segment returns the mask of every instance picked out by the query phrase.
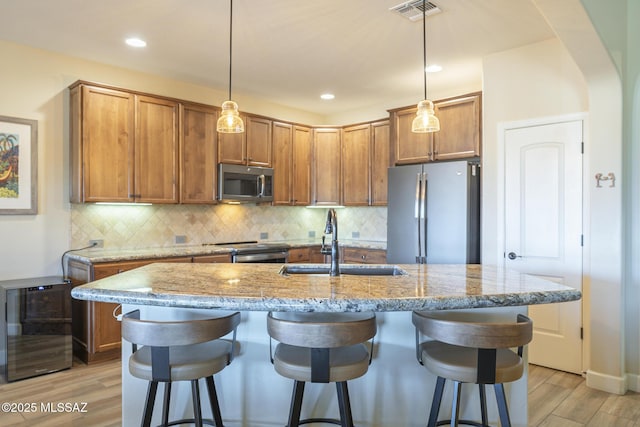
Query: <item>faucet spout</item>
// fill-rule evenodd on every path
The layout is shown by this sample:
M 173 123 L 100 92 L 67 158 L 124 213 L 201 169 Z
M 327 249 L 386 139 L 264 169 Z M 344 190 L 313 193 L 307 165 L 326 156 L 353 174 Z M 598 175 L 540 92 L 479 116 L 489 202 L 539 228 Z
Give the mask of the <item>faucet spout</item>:
M 324 249 L 324 244 L 321 253 L 331 256 L 330 276 L 340 276 L 339 260 L 340 256 L 339 254 L 338 231 L 337 215 L 335 209 L 332 208 L 328 211 L 324 234 L 332 234 L 331 246 L 331 250 Z

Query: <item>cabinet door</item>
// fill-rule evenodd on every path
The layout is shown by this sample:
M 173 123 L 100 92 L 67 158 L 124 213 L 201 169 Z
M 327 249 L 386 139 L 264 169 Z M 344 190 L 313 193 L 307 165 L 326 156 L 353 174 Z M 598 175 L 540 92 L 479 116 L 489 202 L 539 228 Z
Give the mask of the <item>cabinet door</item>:
M 441 124 L 441 130 L 434 134 L 434 159 L 441 160 L 467 158 L 480 155 L 480 126 L 481 98 L 480 94 L 471 94 L 473 95 L 442 101 L 435 104 L 435 112 Z
M 395 111 L 392 115 L 394 119 L 395 164 L 413 164 L 426 162 L 432 160 L 432 155 L 433 133 L 412 133 L 411 128 L 412 122 L 415 116 L 416 108 Z
M 242 133 L 218 133 L 218 160 L 220 163 L 246 165 L 246 131 Z M 240 115 L 245 123 L 245 131 L 247 124 L 247 117 Z
M 246 160 L 248 165 L 267 167 L 272 167 L 272 134 L 271 121 L 267 119 L 253 117 L 249 116 L 246 121 Z
M 314 192 L 314 204 L 319 205 L 341 205 L 341 141 L 339 129 L 326 128 L 314 129 L 314 176 L 313 182 Z
M 133 183 L 134 118 L 134 96 L 126 92 L 82 85 L 82 101 L 80 111 L 72 111 L 73 116 L 79 115 L 82 131 L 75 131 L 73 138 L 80 138 L 80 141 L 72 141 L 72 150 L 76 151 L 77 158 L 83 160 L 81 165 L 73 165 L 77 171 L 72 178 L 78 185 L 72 185 L 75 191 L 72 197 L 73 201 L 82 202 L 132 202 L 131 192 Z
M 179 122 L 179 104 L 173 101 L 155 97 L 136 95 L 136 112 L 135 167 L 135 201 L 157 203 L 177 203 L 178 156 Z
M 274 171 L 273 182 L 273 205 L 288 205 L 292 204 L 292 185 L 291 181 L 292 177 L 292 125 L 285 123 L 273 122 L 273 167 Z
M 312 150 L 312 136 L 311 127 L 293 126 L 292 156 L 292 184 L 291 182 L 293 205 L 302 206 L 311 204 L 311 176 L 312 164 L 311 160 Z
M 215 110 L 207 107 L 185 104 L 182 111 L 181 170 L 180 184 L 181 192 L 180 202 L 185 203 L 194 203 L 203 204 L 216 202 L 217 164 L 216 141 L 217 134 L 216 130 L 217 114 Z
M 383 121 L 381 122 L 373 123 L 371 127 L 372 135 L 372 151 L 371 174 L 371 205 L 382 206 L 387 205 L 388 181 L 388 169 L 390 165 L 390 152 L 389 129 L 389 121 Z
M 371 176 L 370 165 L 371 128 L 369 124 L 347 127 L 343 131 L 342 153 L 343 173 L 342 177 L 343 199 L 344 205 L 359 206 L 365 206 L 369 205 L 370 197 L 370 182 Z

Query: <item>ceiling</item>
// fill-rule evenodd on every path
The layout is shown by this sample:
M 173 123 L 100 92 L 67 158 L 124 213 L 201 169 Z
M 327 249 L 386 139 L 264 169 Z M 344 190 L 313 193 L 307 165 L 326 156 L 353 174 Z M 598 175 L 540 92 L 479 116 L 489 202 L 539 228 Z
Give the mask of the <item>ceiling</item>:
M 330 115 L 375 105 L 392 108 L 423 99 L 422 20 L 412 21 L 388 10 L 403 0 L 235 0 L 233 14 L 233 94 L 264 99 L 286 106 L 322 115 Z M 76 0 L 0 0 L 1 20 L 0 39 L 226 91 L 228 83 L 229 0 L 118 0 L 98 1 Z M 432 0 L 443 12 L 427 17 L 427 64 L 438 63 L 444 68 L 442 72 L 428 75 L 429 93 L 445 93 L 463 85 L 481 87 L 481 60 L 486 55 L 555 37 L 552 31 L 531 0 Z M 143 50 L 124 45 L 124 38 L 137 35 L 149 43 Z M 319 94 L 332 91 L 337 97 L 331 101 L 320 101 Z M 222 99 L 210 102 L 220 105 Z

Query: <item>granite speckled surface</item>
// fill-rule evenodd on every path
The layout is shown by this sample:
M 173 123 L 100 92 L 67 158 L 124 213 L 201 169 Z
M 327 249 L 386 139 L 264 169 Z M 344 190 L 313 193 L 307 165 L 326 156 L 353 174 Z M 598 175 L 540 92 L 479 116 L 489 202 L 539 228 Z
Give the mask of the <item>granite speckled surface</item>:
M 342 275 L 338 277 L 304 274 L 280 275 L 280 264 L 197 264 L 155 263 L 76 287 L 71 291 L 74 298 L 94 301 L 174 307 L 220 309 L 248 311 L 313 311 L 338 312 L 436 310 L 530 305 L 562 302 L 580 299 L 582 294 L 577 290 L 532 276 L 481 265 L 399 265 L 408 274 L 399 276 Z M 375 268 L 376 265 L 365 265 L 361 268 Z M 306 264 L 291 264 L 299 267 Z
M 204 245 L 179 245 L 170 247 L 156 247 L 137 249 L 88 249 L 70 252 L 65 255 L 66 259 L 72 259 L 86 264 L 95 263 L 127 261 L 131 261 L 154 258 L 162 258 L 205 255 L 227 254 L 231 252 L 232 245 L 226 246 Z M 341 247 L 351 247 L 371 249 L 386 249 L 386 242 L 362 240 L 346 240 L 340 242 Z M 321 239 L 301 239 L 300 240 L 272 241 L 268 242 L 286 243 L 293 247 L 299 247 L 316 246 L 321 244 Z

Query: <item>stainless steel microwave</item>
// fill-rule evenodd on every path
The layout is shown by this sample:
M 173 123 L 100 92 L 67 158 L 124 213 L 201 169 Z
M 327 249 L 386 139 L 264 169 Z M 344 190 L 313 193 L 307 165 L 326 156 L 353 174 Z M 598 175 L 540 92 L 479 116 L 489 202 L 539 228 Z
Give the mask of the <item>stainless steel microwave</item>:
M 273 199 L 273 168 L 245 166 L 219 163 L 218 186 L 218 200 L 225 202 L 271 202 Z

